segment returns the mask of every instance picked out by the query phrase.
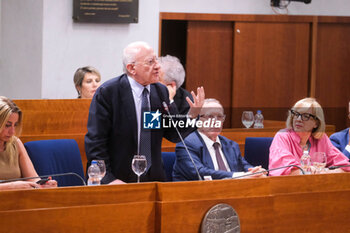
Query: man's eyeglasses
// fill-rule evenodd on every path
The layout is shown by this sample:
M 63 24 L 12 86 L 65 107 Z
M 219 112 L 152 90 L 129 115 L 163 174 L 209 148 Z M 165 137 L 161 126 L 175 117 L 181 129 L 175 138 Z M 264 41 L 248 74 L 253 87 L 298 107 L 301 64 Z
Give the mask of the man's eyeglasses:
M 211 115 L 203 114 L 205 115 L 200 115 L 200 117 L 207 119 L 211 119 L 215 118 L 215 119 L 220 121 L 224 121 L 226 116 L 224 115 Z
M 307 113 L 300 113 L 294 110 L 290 110 L 290 112 L 294 118 L 294 115 L 297 119 L 300 115 L 303 122 L 304 121 L 308 121 L 310 118 L 311 117 L 315 119 L 316 121 L 317 117 L 315 115 Z
M 152 66 L 159 62 L 159 61 L 158 57 L 153 57 L 151 58 L 144 60 L 146 61 L 140 62 L 139 61 L 131 62 L 134 64 L 141 63 L 148 66 Z

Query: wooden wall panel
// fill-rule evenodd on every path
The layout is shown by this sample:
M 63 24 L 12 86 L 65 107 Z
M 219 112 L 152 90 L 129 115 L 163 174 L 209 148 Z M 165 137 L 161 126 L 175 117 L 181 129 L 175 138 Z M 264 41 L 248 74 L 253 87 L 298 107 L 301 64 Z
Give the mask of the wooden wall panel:
M 206 98 L 215 98 L 219 100 L 224 107 L 227 119 L 230 119 L 231 99 L 232 62 L 233 28 L 231 22 L 208 22 L 190 21 L 188 23 L 187 40 L 187 62 L 186 66 L 187 70 L 186 87 L 187 91 L 196 90 L 197 87 L 202 86 L 205 88 Z M 230 127 L 230 122 L 226 119 L 225 127 Z
M 326 120 L 327 124 L 336 124 L 337 131 L 347 127 L 348 102 L 350 101 L 350 24 L 326 23 L 320 23 L 318 26 L 318 31 L 317 58 L 316 63 L 317 67 L 316 71 L 317 75 L 316 84 L 316 97 L 324 108 Z
M 73 139 L 77 141 L 81 155 L 84 171 L 86 170 L 86 164 L 87 160 L 85 154 L 84 137 L 87 132 L 87 126 L 89 107 L 92 99 L 42 99 L 32 100 L 29 99 L 25 100 L 13 100 L 23 112 L 22 132 L 20 138 L 23 143 L 36 140 L 61 139 Z
M 160 20 L 177 21 L 181 23 L 188 22 L 187 39 L 187 57 L 192 57 L 187 62 L 188 81 L 195 87 L 199 84 L 204 83 L 206 88 L 207 97 L 219 98 L 225 105 L 230 107 L 228 112 L 234 113 L 231 118 L 232 124 L 228 123 L 230 117 L 226 118 L 225 127 L 243 127 L 240 119 L 242 110 L 251 110 L 255 111 L 262 108 L 265 119 L 272 120 L 285 120 L 287 111 L 297 100 L 309 96 L 316 97 L 325 108 L 326 124 L 335 124 L 337 131 L 350 125 L 350 120 L 346 117 L 348 109 L 350 81 L 349 73 L 350 39 L 350 17 L 330 16 L 264 15 L 214 14 L 179 13 L 160 12 Z M 227 26 L 228 34 L 223 33 L 224 25 L 234 24 L 232 50 L 233 62 L 231 71 L 226 70 L 227 66 L 225 58 L 219 55 L 229 56 L 227 52 L 230 47 L 229 34 L 230 28 Z M 220 76 L 220 85 L 212 81 L 212 74 L 233 73 L 231 81 Z M 221 83 L 231 84 L 231 101 L 226 100 L 228 88 Z M 161 46 L 167 37 L 161 37 Z M 225 63 L 217 65 L 219 61 Z M 202 79 L 198 78 L 198 74 L 202 76 Z
M 265 119 L 282 120 L 286 119 L 286 110 L 292 106 L 296 101 L 308 95 L 309 56 L 310 38 L 310 27 L 309 23 L 266 23 L 238 22 L 235 24 L 234 45 L 233 85 L 232 100 L 234 111 L 231 127 L 241 127 L 241 123 L 240 118 L 243 110 L 248 109 L 257 109 L 262 108 Z

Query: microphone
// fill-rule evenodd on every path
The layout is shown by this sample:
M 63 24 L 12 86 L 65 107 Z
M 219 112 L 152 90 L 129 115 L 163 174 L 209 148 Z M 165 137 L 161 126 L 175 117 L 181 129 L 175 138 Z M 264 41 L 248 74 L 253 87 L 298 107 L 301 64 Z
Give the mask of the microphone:
M 263 171 L 256 172 L 242 175 L 240 176 L 233 177 L 232 179 L 242 178 L 245 177 L 257 174 L 266 173 L 270 172 L 271 171 L 277 170 L 285 168 L 294 167 L 299 169 L 303 175 L 305 175 L 305 171 L 299 166 L 295 165 L 286 165 L 288 166 L 283 166 L 275 168 L 270 169 Z
M 171 121 L 173 124 L 180 139 L 184 146 L 188 156 L 189 156 L 190 159 L 194 167 L 198 177 L 198 180 L 203 180 L 199 173 L 197 166 L 196 166 L 192 157 L 187 147 L 187 146 L 184 141 L 182 136 L 177 128 L 177 127 L 174 123 L 173 119 L 169 111 L 168 105 L 167 105 L 165 101 L 162 102 L 164 108 L 167 112 L 171 120 Z
M 310 2 L 313 0 L 292 0 L 291 1 L 298 2 L 302 2 L 306 4 L 312 3 Z
M 341 165 L 337 166 L 333 166 L 327 168 L 330 170 L 333 170 L 344 167 L 350 167 L 350 165 Z
M 53 174 L 34 177 L 29 177 L 17 178 L 4 180 L 0 180 L 0 183 L 5 183 L 17 181 L 24 181 L 30 179 L 36 179 L 40 178 L 41 179 L 51 177 L 66 176 L 70 176 L 72 175 L 78 177 L 82 182 L 85 187 L 86 185 L 86 184 L 84 180 L 81 176 L 76 173 L 72 172 L 68 172 L 66 173 Z

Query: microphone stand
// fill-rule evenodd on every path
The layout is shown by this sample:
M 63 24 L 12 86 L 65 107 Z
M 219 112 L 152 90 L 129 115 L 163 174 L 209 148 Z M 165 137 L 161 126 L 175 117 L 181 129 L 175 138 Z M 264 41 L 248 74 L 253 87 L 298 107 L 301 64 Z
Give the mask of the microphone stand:
M 45 178 L 59 176 L 65 176 L 72 175 L 77 177 L 81 180 L 85 187 L 86 185 L 86 184 L 84 180 L 81 176 L 76 173 L 72 172 L 67 172 L 69 173 L 65 173 L 53 174 L 40 176 L 34 177 L 30 177 L 16 178 L 4 180 L 0 180 L 0 183 L 5 183 L 17 181 L 21 181 L 31 179 L 36 179 L 41 178 L 39 179 Z
M 271 171 L 277 170 L 290 167 L 295 167 L 299 169 L 302 173 L 304 175 L 305 175 L 305 171 L 300 167 L 296 165 L 286 165 L 288 166 L 284 166 L 276 168 L 269 169 L 265 171 L 261 171 L 253 173 L 241 175 L 241 176 L 234 177 L 231 179 L 236 179 L 245 177 L 257 174 L 266 173 L 270 172 Z
M 344 167 L 350 167 L 350 165 L 341 165 L 337 166 L 333 166 L 327 168 L 330 170 L 333 170 Z
M 178 135 L 180 138 L 181 142 L 182 142 L 189 157 L 194 167 L 197 174 L 199 180 L 203 180 L 199 173 L 199 172 L 196 165 L 195 164 L 193 159 L 184 141 L 182 136 L 176 126 L 175 127 L 176 131 Z M 167 112 L 173 124 L 174 125 L 175 125 L 173 119 L 173 118 L 170 113 L 167 105 L 165 101 L 163 101 L 163 106 Z

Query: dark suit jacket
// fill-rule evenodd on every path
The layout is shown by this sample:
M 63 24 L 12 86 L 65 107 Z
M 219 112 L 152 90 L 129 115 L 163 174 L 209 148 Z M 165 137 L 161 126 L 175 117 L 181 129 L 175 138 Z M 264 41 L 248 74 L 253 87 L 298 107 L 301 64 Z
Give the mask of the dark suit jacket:
M 193 102 L 193 98 L 191 94 L 185 89 L 181 87 L 177 89 L 176 94 L 174 97 L 174 100 L 175 104 L 177 107 L 179 114 L 186 115 L 188 112 L 190 108 L 190 107 L 186 99 L 187 95 Z
M 347 145 L 349 141 L 349 128 L 348 128 L 336 133 L 335 133 L 330 136 L 330 139 L 333 145 L 338 149 L 346 156 L 349 158 L 350 158 L 350 154 L 345 148 Z
M 135 182 L 137 177 L 131 169 L 131 164 L 133 155 L 137 154 L 138 141 L 137 138 L 137 121 L 134 101 L 130 84 L 126 74 L 123 74 L 104 83 L 99 87 L 94 96 L 90 106 L 88 122 L 88 132 L 85 137 L 85 146 L 88 163 L 88 167 L 93 159 L 101 159 L 105 160 L 107 172 L 101 183 L 108 183 L 116 179 L 119 179 L 125 182 Z M 174 143 L 180 141 L 174 128 L 162 128 L 160 129 L 155 129 L 151 130 L 151 143 L 152 165 L 146 174 L 141 176 L 141 180 L 146 181 L 164 181 L 165 177 L 161 155 L 161 144 L 163 136 Z M 167 88 L 163 85 L 159 83 L 151 84 L 150 99 L 151 111 L 156 111 L 158 108 L 162 114 L 167 114 L 161 104 L 164 100 L 169 106 L 169 97 Z M 183 136 L 186 136 L 195 129 L 189 128 L 187 129 L 179 129 Z M 176 107 L 170 107 L 170 113 L 177 114 Z
M 214 166 L 209 152 L 200 134 L 197 131 L 192 133 L 184 140 L 200 174 L 202 178 L 209 175 L 214 179 L 218 179 L 229 178 L 233 176 L 233 172 L 247 171 L 251 166 L 241 155 L 239 147 L 237 143 L 224 137 L 219 135 L 220 141 L 222 146 L 222 150 L 230 168 L 232 172 L 224 171 L 218 171 L 214 170 Z M 184 147 L 183 143 L 178 143 L 176 146 L 176 160 L 174 165 L 173 176 L 173 181 L 195 180 L 199 180 L 194 167 Z

